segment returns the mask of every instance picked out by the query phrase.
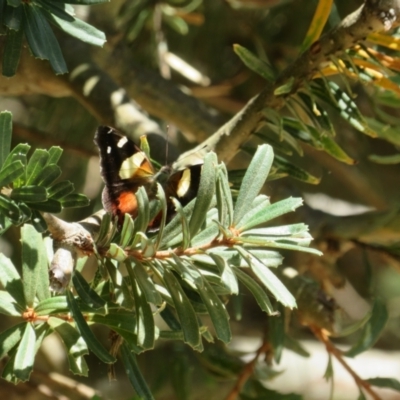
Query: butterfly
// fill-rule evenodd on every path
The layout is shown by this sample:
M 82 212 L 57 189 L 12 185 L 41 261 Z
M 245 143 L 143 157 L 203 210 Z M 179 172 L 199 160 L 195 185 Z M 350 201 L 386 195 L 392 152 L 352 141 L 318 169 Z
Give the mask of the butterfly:
M 171 197 L 177 198 L 183 207 L 196 197 L 199 188 L 202 164 L 193 165 L 181 170 L 175 170 L 167 165 L 157 171 L 148 157 L 132 140 L 122 135 L 113 128 L 108 126 L 99 126 L 95 134 L 94 141 L 99 150 L 101 174 L 105 185 L 102 195 L 102 201 L 104 209 L 118 219 L 119 223 L 123 222 L 125 213 L 135 218 L 138 213 L 138 207 L 136 192 L 140 187 L 144 187 L 150 200 L 155 198 L 157 194 L 157 181 L 161 184 L 165 192 L 167 200 L 167 221 L 171 220 L 175 213 L 175 209 Z M 161 220 L 160 214 L 150 222 L 149 230 L 156 230 Z

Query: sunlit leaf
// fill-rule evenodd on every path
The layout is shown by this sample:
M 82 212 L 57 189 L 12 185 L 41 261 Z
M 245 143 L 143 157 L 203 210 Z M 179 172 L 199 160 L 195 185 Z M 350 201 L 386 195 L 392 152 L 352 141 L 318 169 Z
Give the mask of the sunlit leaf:
M 302 52 L 308 48 L 309 48 L 311 44 L 318 40 L 327 21 L 332 8 L 333 0 L 328 0 L 320 2 L 319 1 L 316 9 L 311 23 L 309 27 L 306 35 L 299 51 Z
M 268 175 L 273 159 L 273 151 L 271 147 L 267 145 L 260 145 L 258 148 L 251 162 L 243 179 L 235 206 L 234 213 L 233 224 L 236 226 L 249 210 L 251 210 L 253 201 L 259 193 Z
M 35 331 L 31 323 L 26 323 L 23 335 L 20 343 L 18 347 L 14 362 L 14 373 L 16 377 L 22 381 L 27 381 L 29 378 L 32 371 L 34 362 L 35 354 L 35 350 L 36 336 Z

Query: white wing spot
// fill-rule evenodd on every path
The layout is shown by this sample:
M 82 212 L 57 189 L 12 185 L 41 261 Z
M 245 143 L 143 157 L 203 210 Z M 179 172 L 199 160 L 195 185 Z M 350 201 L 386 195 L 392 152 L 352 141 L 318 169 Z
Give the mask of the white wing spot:
M 187 192 L 190 186 L 191 180 L 191 173 L 190 169 L 185 169 L 181 178 L 178 184 L 177 191 L 178 198 L 179 197 L 183 197 Z
M 106 149 L 107 153 L 107 154 L 111 154 L 111 150 L 112 150 L 111 146 L 107 146 L 107 151 Z
M 117 146 L 117 147 L 121 148 L 128 142 L 128 138 L 127 137 L 123 137 L 118 141 Z
M 136 170 L 140 168 L 145 157 L 144 153 L 138 152 L 123 161 L 119 173 L 119 177 L 122 179 L 129 179 L 135 174 Z

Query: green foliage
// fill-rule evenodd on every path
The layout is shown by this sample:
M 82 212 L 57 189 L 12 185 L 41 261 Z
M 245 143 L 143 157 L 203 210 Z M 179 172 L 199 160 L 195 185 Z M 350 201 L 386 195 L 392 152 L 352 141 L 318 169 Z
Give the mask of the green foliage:
M 11 114 L 7 112 L 0 112 L 0 136 L 1 140 L 0 169 L 0 232 L 2 233 L 12 225 L 20 225 L 28 221 L 32 223 L 38 231 L 44 231 L 47 227 L 39 211 L 57 213 L 64 208 L 73 207 L 82 207 L 88 205 L 88 199 L 84 195 L 72 193 L 74 189 L 73 183 L 66 181 L 55 182 L 61 176 L 61 169 L 56 165 L 62 153 L 62 149 L 58 147 L 53 147 L 48 150 L 38 149 L 28 158 L 29 144 L 19 144 L 14 149 L 10 150 L 12 129 Z
M 34 364 L 35 355 L 44 337 L 53 332 L 60 337 L 66 349 L 71 371 L 76 374 L 87 375 L 87 366 L 83 357 L 91 350 L 103 363 L 114 363 L 117 359 L 108 352 L 89 327 L 94 323 L 101 324 L 116 332 L 122 338 L 121 357 L 131 382 L 140 397 L 150 399 L 152 395 L 138 367 L 135 355 L 154 348 L 156 340 L 160 338 L 182 341 L 198 352 L 204 351 L 204 341 L 214 341 L 204 318 L 207 315 L 217 338 L 226 344 L 231 340 L 230 319 L 224 300 L 239 293 L 239 282 L 243 282 L 267 314 L 276 315 L 276 301 L 291 308 L 297 305 L 292 295 L 270 268 L 279 265 L 283 259 L 273 249 L 286 248 L 320 254 L 315 250 L 307 247 L 311 238 L 304 224 L 265 228 L 255 228 L 302 205 L 300 199 L 290 199 L 271 205 L 266 197 L 258 194 L 267 178 L 273 158 L 272 148 L 263 144 L 257 151 L 244 178 L 235 203 L 233 203 L 225 166 L 218 164 L 214 153 L 205 157 L 198 197 L 184 208 L 178 206 L 178 213 L 167 226 L 165 218 L 161 218 L 162 225 L 157 233 L 149 234 L 143 229 L 155 215 L 167 213 L 167 203 L 160 185 L 158 197 L 150 202 L 144 190 L 138 190 L 138 206 L 142 213 L 134 220 L 127 215 L 120 230 L 116 229 L 107 215 L 103 220 L 97 242 L 97 254 L 101 268 L 107 271 L 106 279 L 95 279 L 89 284 L 77 269 L 73 275 L 72 281 L 77 297 L 68 288 L 64 294 L 53 295 L 49 292 L 48 260 L 42 235 L 29 224 L 24 224 L 21 229 L 22 253 L 22 278 L 8 258 L 0 254 L 0 280 L 3 288 L 0 292 L 0 313 L 25 319 L 1 334 L 2 354 L 10 356 L 2 377 L 14 383 L 28 380 Z M 21 203 L 21 199 L 46 201 L 47 187 L 42 191 L 36 190 L 44 178 L 43 173 L 52 161 L 56 162 L 61 154 L 58 150 L 37 150 L 29 160 L 26 155 L 30 147 L 18 147 L 22 150 L 5 157 L 2 170 L 13 162 L 23 166 L 12 180 L 4 178 L 10 185 L 11 194 L 17 189 L 28 188 L 26 192 L 17 192 L 17 208 Z M 170 329 L 158 328 L 154 318 L 154 306 Z M 282 349 L 283 343 L 282 329 L 275 329 L 274 343 Z M 283 327 L 282 322 L 274 316 L 275 325 Z M 3 121 L 3 126 L 10 126 L 9 121 Z M 254 276 L 246 272 L 250 267 Z M 256 170 L 258 179 L 253 179 Z
M 24 35 L 27 41 L 29 48 L 34 57 L 49 61 L 53 71 L 57 74 L 63 74 L 68 72 L 61 50 L 50 24 L 54 25 L 66 33 L 92 45 L 101 46 L 105 43 L 105 35 L 94 27 L 74 17 L 74 11 L 70 4 L 76 4 L 89 5 L 104 2 L 108 0 L 54 1 L 47 0 L 17 1 L 0 0 L 0 14 L 4 15 L 0 21 L 0 32 L 6 35 L 6 43 L 3 51 L 2 72 L 4 76 L 10 77 L 15 75 L 18 67 Z
M 85 377 L 88 373 L 85 357 L 91 350 L 103 363 L 113 364 L 117 350 L 108 351 L 91 330 L 91 325 L 98 324 L 113 331 L 122 343 L 119 353 L 130 381 L 140 398 L 152 399 L 153 395 L 140 370 L 137 355 L 154 348 L 160 339 L 174 341 L 176 354 L 171 361 L 173 385 L 178 398 L 187 398 L 190 374 L 186 357 L 193 348 L 205 370 L 217 379 L 239 377 L 245 362 L 214 342 L 213 334 L 223 344 L 231 341 L 230 316 L 243 316 L 243 289 L 250 293 L 266 316 L 268 327 L 266 335 L 274 360 L 278 364 L 285 346 L 306 358 L 308 352 L 287 333 L 288 310 L 297 307 L 301 322 L 313 328 L 317 327 L 332 333 L 335 311 L 317 283 L 303 276 L 289 279 L 277 268 L 284 260 L 277 249 L 316 252 L 308 248 L 311 238 L 304 223 L 274 226 L 271 221 L 299 207 L 302 199 L 290 197 L 271 204 L 269 198 L 259 192 L 266 181 L 288 176 L 307 183 L 318 184 L 319 179 L 292 160 L 308 146 L 326 153 L 340 162 L 352 165 L 356 163 L 356 152 L 346 153 L 346 141 L 337 137 L 339 120 L 365 135 L 399 146 L 398 119 L 394 115 L 399 107 L 396 57 L 389 43 L 381 37 L 368 37 L 371 48 L 357 47 L 342 54 L 338 51 L 316 69 L 308 82 L 296 80 L 296 71 L 291 75 L 277 74 L 280 64 L 268 59 L 261 33 L 255 29 L 244 43 L 254 43 L 255 51 L 237 44 L 232 48 L 245 66 L 267 81 L 264 93 L 271 86 L 274 101 L 258 112 L 264 116 L 251 135 L 266 144 L 258 148 L 252 141 L 241 147 L 254 158 L 248 169 L 227 172 L 212 153 L 206 157 L 198 198 L 184 208 L 174 199 L 176 217 L 166 224 L 167 198 L 159 185 L 156 199 L 150 199 L 143 187 L 137 193 L 139 217 L 134 220 L 127 214 L 120 230 L 107 214 L 103 219 L 95 248 L 99 269 L 92 282 L 87 282 L 80 273 L 84 260 L 80 259 L 66 293 L 55 295 L 49 292 L 48 261 L 41 233 L 47 229 L 41 212 L 57 213 L 63 208 L 87 205 L 87 199 L 76 193 L 70 181 L 55 182 L 62 173 L 57 164 L 62 149 L 36 150 L 28 159 L 29 145 L 21 144 L 11 150 L 11 114 L 0 114 L 0 234 L 13 224 L 21 227 L 22 247 L 22 273 L 18 272 L 10 259 L 0 253 L 0 312 L 19 321 L 0 335 L 0 355 L 9 357 L 3 372 L 3 378 L 15 383 L 29 379 L 36 353 L 46 335 L 55 332 L 64 343 L 71 371 Z M 68 72 L 61 50 L 51 25 L 89 44 L 101 46 L 105 37 L 101 32 L 73 16 L 71 4 L 90 5 L 104 1 L 0 0 L 0 33 L 6 37 L 3 53 L 3 76 L 12 76 L 16 73 L 24 40 L 35 58 L 48 60 L 56 75 Z M 125 1 L 119 12 L 117 27 L 128 42 L 150 33 L 153 50 L 164 45 L 161 24 L 168 26 L 180 35 L 190 35 L 189 20 L 193 11 L 214 16 L 200 0 L 172 0 L 159 3 L 149 0 Z M 372 347 L 381 336 L 389 318 L 383 300 L 375 299 L 371 313 L 335 335 L 342 336 L 355 332 L 360 335 L 342 357 L 354 357 Z M 299 395 L 278 393 L 265 388 L 260 382 L 277 373 L 268 367 L 267 374 L 256 371 L 239 393 L 242 399 L 299 399 Z M 303 42 L 302 52 L 318 39 L 330 11 L 335 15 L 336 9 L 327 2 Z M 364 116 L 350 79 L 370 85 L 365 92 L 377 115 L 373 118 Z M 400 383 L 393 378 L 366 379 L 366 384 L 400 391 Z M 398 164 L 400 157 L 396 155 L 368 155 L 370 160 L 384 164 Z M 145 232 L 149 223 L 161 211 L 161 227 L 157 233 Z M 397 256 L 398 243 L 378 246 L 381 250 Z M 334 373 L 330 355 L 325 377 L 332 380 Z M 240 8 L 244 2 L 229 0 L 228 4 Z M 217 39 L 227 44 L 222 28 Z M 155 322 L 157 314 L 169 328 Z M 248 20 L 240 20 L 240 27 L 248 26 Z M 386 56 L 385 47 L 390 49 L 391 61 Z M 207 51 L 215 57 L 216 51 L 211 47 Z M 362 387 L 359 399 L 365 398 Z

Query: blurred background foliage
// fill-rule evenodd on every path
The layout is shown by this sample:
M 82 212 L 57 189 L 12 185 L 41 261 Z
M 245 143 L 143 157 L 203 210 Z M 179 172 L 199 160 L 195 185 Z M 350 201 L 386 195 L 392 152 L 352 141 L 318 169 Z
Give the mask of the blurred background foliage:
M 239 182 L 258 143 L 268 142 L 276 153 L 271 178 L 263 190 L 274 202 L 292 195 L 304 197 L 307 205 L 283 219 L 282 223 L 304 222 L 310 226 L 314 246 L 325 254 L 319 258 L 309 254 L 285 253 L 283 265 L 293 267 L 289 274 L 277 273 L 296 297 L 299 309 L 291 313 L 282 308 L 280 317 L 267 317 L 245 290 L 242 298 L 244 310 L 241 321 L 231 321 L 234 341 L 231 347 L 209 346 L 200 355 L 178 342 L 159 342 L 155 349 L 138 357 L 141 367 L 156 399 L 234 398 L 243 383 L 241 398 L 329 398 L 329 386 L 323 387 L 323 396 L 309 383 L 325 375 L 329 381 L 336 372 L 335 389 L 337 399 L 357 398 L 357 380 L 352 393 L 339 371 L 343 366 L 331 366 L 326 354 L 343 359 L 327 336 L 351 332 L 346 337 L 332 340 L 355 354 L 374 346 L 386 352 L 366 351 L 371 354 L 368 363 L 392 366 L 389 353 L 399 351 L 399 219 L 399 145 L 398 32 L 374 33 L 361 45 L 332 52 L 305 81 L 295 73 L 300 69 L 299 54 L 310 47 L 321 31 L 327 33 L 364 2 L 358 1 L 224 0 L 114 1 L 99 4 L 95 1 L 77 1 L 74 5 L 76 16 L 105 34 L 107 41 L 103 47 L 90 46 L 77 40 L 84 33 L 98 38 L 87 43 L 101 45 L 101 33 L 67 18 L 63 29 L 44 11 L 52 13 L 48 1 L 19 2 L 2 0 L 0 49 L 3 53 L 3 75 L 0 79 L 0 109 L 13 111 L 14 118 L 13 145 L 27 141 L 34 147 L 62 146 L 64 154 L 59 162 L 62 172 L 61 178 L 73 181 L 77 190 L 91 199 L 90 206 L 61 212 L 61 219 L 78 221 L 101 208 L 100 194 L 102 187 L 93 135 L 98 123 L 114 125 L 137 140 L 141 133 L 149 134 L 153 156 L 164 164 L 166 143 L 157 139 L 166 132 L 171 143 L 170 158 L 202 142 L 242 109 L 248 101 L 273 82 L 278 82 L 274 98 L 263 111 L 266 116 L 240 145 L 243 151 L 228 155 L 231 183 Z M 75 399 L 92 398 L 97 394 L 114 399 L 135 398 L 120 364 L 116 365 L 118 381 L 109 385 L 106 366 L 97 359 L 88 357 L 90 373 L 82 390 L 75 388 L 62 351 L 56 354 L 60 344 L 49 338 L 39 355 L 30 386 L 0 384 L 0 392 L 18 398 L 31 393 L 32 398 L 51 398 L 49 394 L 39 392 L 40 382 Z M 285 348 L 281 360 L 286 370 L 279 382 L 282 337 L 286 347 L 303 356 L 310 353 L 320 360 L 312 374 L 301 375 L 301 382 L 290 386 L 289 382 L 307 366 L 298 360 L 285 362 Z M 39 54 L 32 34 L 25 31 L 37 20 L 54 33 L 53 43 L 58 42 L 61 53 Z M 20 266 L 19 230 L 11 228 L 1 237 L 0 250 Z M 21 52 L 6 65 L 6 49 L 12 41 L 22 44 Z M 359 364 L 353 369 L 365 378 L 376 378 L 378 371 L 365 372 Z M 395 381 L 373 381 L 374 385 L 399 389 Z M 257 348 L 262 356 L 253 371 L 251 361 Z M 400 378 L 400 371 L 389 368 L 384 377 Z M 231 315 L 236 315 L 236 300 L 232 298 L 228 305 Z M 384 391 L 380 398 L 397 398 L 395 391 Z M 94 327 L 95 333 L 107 343 L 107 333 Z M 36 6 L 36 20 L 24 10 Z M 2 318 L 1 330 L 11 325 L 8 318 Z M 63 72 L 62 58 L 70 74 L 54 75 Z M 87 276 L 93 276 L 93 265 L 87 267 Z M 29 52 L 50 62 L 35 59 Z M 299 395 L 278 395 L 297 391 Z M 316 348 L 316 339 L 325 345 Z M 371 311 L 373 318 L 365 321 Z

